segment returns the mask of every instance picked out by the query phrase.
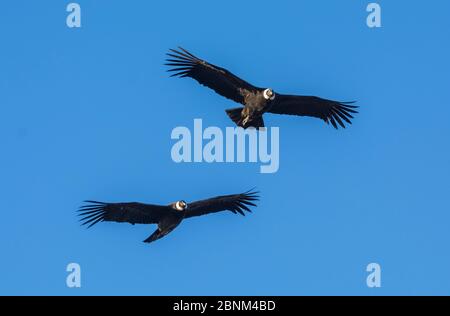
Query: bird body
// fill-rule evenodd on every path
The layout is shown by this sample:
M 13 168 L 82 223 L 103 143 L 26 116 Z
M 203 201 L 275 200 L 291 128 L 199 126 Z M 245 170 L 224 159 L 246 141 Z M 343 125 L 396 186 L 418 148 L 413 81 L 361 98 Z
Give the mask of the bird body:
M 203 85 L 212 89 L 217 93 L 244 106 L 244 108 L 236 108 L 225 111 L 235 124 L 244 128 L 253 127 L 264 127 L 263 114 L 268 113 L 315 117 L 324 120 L 327 124 L 330 123 L 337 129 L 338 125 L 345 128 L 345 122 L 351 125 L 352 114 L 357 113 L 356 106 L 352 105 L 355 102 L 342 102 L 324 99 L 319 97 L 286 95 L 275 93 L 273 89 L 269 88 L 260 88 L 253 85 L 236 76 L 224 68 L 211 64 L 195 56 L 186 50 L 180 47 L 179 50 L 171 49 L 167 61 L 166 65 L 172 67 L 167 71 L 175 73 L 171 76 L 186 77 L 191 77 Z
M 105 221 L 135 224 L 157 224 L 159 228 L 143 242 L 149 243 L 161 238 L 173 231 L 185 218 L 194 217 L 227 210 L 237 214 L 245 215 L 244 211 L 251 212 L 248 206 L 256 206 L 253 202 L 258 200 L 257 192 L 249 191 L 244 193 L 231 195 L 220 196 L 204 200 L 193 202 L 189 204 L 182 200 L 166 205 L 156 205 L 133 202 L 127 203 L 108 203 L 93 201 L 84 201 L 88 203 L 79 209 L 82 225 L 88 225 L 89 228 L 98 223 Z
M 264 127 L 262 115 L 270 110 L 272 106 L 274 99 L 271 99 L 273 94 L 272 89 L 259 89 L 246 93 L 244 97 L 244 103 L 245 105 L 243 109 L 241 109 L 241 121 L 235 122 L 238 126 L 245 127 L 249 126 L 258 127 Z

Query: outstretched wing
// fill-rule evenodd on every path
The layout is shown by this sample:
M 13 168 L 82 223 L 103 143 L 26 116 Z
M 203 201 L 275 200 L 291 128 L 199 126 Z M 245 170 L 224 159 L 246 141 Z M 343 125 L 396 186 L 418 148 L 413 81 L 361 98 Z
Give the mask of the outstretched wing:
M 124 222 L 135 224 L 151 224 L 158 223 L 171 210 L 166 206 L 161 206 L 131 202 L 133 203 L 106 203 L 94 201 L 85 201 L 86 205 L 82 206 L 78 211 L 83 226 L 89 224 L 88 228 L 101 221 Z
M 245 96 L 248 92 L 257 90 L 257 88 L 236 76 L 227 70 L 209 63 L 196 57 L 184 49 L 179 46 L 179 50 L 170 49 L 171 53 L 166 53 L 169 57 L 165 65 L 173 67 L 168 72 L 175 72 L 170 76 L 186 77 L 190 77 L 198 81 L 199 83 L 212 89 L 217 93 L 225 97 L 241 104 L 245 105 Z
M 239 213 L 244 216 L 245 216 L 244 210 L 245 211 L 251 212 L 249 206 L 257 206 L 254 202 L 259 200 L 258 192 L 250 191 L 244 193 L 231 195 L 221 196 L 216 197 L 204 200 L 198 201 L 188 204 L 188 207 L 186 211 L 185 218 L 204 215 L 217 212 L 228 210 L 235 214 Z
M 344 120 L 347 124 L 351 124 L 352 114 L 357 113 L 357 106 L 351 105 L 355 102 L 341 102 L 319 98 L 320 97 L 308 96 L 303 96 L 283 95 L 277 94 L 274 105 L 269 111 L 271 113 L 304 116 L 309 116 L 323 119 L 327 124 L 330 123 L 338 130 L 338 123 L 341 127 L 345 128 Z

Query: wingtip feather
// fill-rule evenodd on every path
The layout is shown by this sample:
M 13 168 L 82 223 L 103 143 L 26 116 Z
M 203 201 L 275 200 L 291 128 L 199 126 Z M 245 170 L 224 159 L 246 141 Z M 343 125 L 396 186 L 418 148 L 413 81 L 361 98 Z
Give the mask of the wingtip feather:
M 104 221 L 104 217 L 106 213 L 105 207 L 107 206 L 107 203 L 95 201 L 87 200 L 83 202 L 88 204 L 82 206 L 77 210 L 78 214 L 76 215 L 81 217 L 79 220 L 82 226 L 88 225 L 87 229 L 101 221 Z

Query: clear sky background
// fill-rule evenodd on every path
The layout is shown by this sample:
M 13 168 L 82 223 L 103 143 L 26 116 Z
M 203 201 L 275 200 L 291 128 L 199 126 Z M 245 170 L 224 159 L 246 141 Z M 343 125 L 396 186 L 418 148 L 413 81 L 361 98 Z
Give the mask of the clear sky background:
M 450 231 L 449 182 L 450 88 L 449 2 L 378 1 L 382 7 L 382 29 L 368 29 L 366 21 L 368 1 L 198 1 L 81 1 L 82 29 L 69 29 L 65 22 L 67 1 L 8 1 L 0 6 L 0 129 L 1 149 L 0 294 L 28 294 L 89 295 L 93 294 L 204 295 L 338 295 L 450 294 Z M 204 125 L 224 127 L 233 125 L 223 111 L 236 105 L 189 79 L 168 78 L 163 62 L 167 49 L 181 45 L 204 59 L 227 68 L 257 86 L 269 86 L 283 93 L 314 95 L 341 100 L 357 100 L 361 108 L 351 128 L 337 131 L 316 119 L 266 115 L 267 126 L 280 126 L 280 171 L 275 174 L 259 174 L 259 164 L 174 164 L 170 155 L 172 129 L 177 126 L 192 127 L 194 118 L 203 118 Z M 228 212 L 187 220 L 167 237 L 150 245 L 141 243 L 156 227 L 109 223 L 101 223 L 88 231 L 78 224 L 75 212 L 83 200 L 134 201 L 165 204 L 182 198 L 188 201 L 244 191 L 253 187 L 260 189 L 262 198 L 254 213 L 244 218 Z M 82 267 L 82 289 L 66 288 L 66 264 L 77 261 Z M 373 261 L 382 266 L 382 289 L 369 289 L 366 285 L 366 266 Z

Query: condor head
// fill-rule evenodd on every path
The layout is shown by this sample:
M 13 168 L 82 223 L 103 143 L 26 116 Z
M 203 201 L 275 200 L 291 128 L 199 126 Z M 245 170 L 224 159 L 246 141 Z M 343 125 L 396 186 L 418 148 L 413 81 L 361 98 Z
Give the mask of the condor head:
M 270 88 L 268 88 L 264 90 L 263 93 L 264 98 L 267 100 L 273 101 L 274 100 L 276 95 L 275 95 L 274 91 Z
M 188 207 L 187 203 L 183 200 L 181 200 L 171 204 L 172 208 L 176 210 L 181 212 L 185 211 Z

